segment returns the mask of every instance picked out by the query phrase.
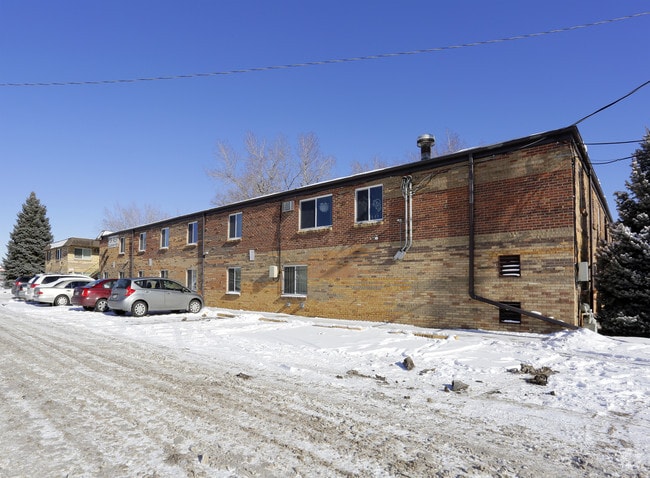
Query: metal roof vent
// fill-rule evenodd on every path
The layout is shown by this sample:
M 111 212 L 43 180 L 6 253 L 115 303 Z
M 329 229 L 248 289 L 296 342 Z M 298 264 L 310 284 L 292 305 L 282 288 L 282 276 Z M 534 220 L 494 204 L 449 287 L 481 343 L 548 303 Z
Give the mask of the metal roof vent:
M 431 148 L 435 143 L 435 136 L 428 134 L 423 134 L 418 137 L 417 141 L 417 145 L 421 151 L 421 160 L 426 160 L 431 159 Z

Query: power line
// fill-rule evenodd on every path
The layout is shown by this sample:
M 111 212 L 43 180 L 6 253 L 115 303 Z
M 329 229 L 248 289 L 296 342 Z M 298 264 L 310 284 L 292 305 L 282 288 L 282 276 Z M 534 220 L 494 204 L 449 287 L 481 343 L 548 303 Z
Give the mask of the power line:
M 631 140 L 629 141 L 625 141 L 603 142 L 586 142 L 583 144 L 591 146 L 612 145 L 627 144 L 635 143 L 639 143 L 643 141 L 644 140 Z
M 592 161 L 591 164 L 594 165 L 605 165 L 614 163 L 634 158 L 634 156 L 626 156 L 628 157 L 624 157 L 616 159 L 604 161 Z
M 621 101 L 626 98 L 632 95 L 638 91 L 642 88 L 650 84 L 650 79 L 644 83 L 640 85 L 625 95 L 606 105 L 593 112 L 577 121 L 573 125 L 573 126 L 577 125 L 583 121 L 607 109 Z
M 399 52 L 325 60 L 260 67 L 222 71 L 164 76 L 122 79 L 87 81 L 47 82 L 25 83 L 0 83 L 0 87 L 34 87 L 94 85 L 145 82 L 150 81 L 176 80 L 238 74 L 287 69 L 373 60 L 438 52 L 526 39 L 602 25 L 632 19 L 650 14 L 650 10 L 626 16 L 616 18 L 534 33 L 524 34 L 498 39 L 479 41 L 455 45 Z

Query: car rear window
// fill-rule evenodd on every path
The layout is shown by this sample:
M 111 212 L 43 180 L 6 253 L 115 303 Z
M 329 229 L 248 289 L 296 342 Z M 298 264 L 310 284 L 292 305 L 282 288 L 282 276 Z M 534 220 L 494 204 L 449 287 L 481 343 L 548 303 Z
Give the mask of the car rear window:
M 130 279 L 119 279 L 115 284 L 113 288 L 121 289 L 125 289 L 129 287 L 131 283 Z

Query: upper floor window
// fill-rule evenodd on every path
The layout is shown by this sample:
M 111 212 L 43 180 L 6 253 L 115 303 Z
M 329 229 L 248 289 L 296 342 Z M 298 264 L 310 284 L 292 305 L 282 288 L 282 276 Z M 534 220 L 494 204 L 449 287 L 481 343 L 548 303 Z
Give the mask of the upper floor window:
M 55 258 L 58 262 L 59 261 L 62 259 L 62 250 L 61 248 L 57 248 L 55 251 Z
M 126 238 L 124 237 L 120 237 L 119 240 L 119 254 L 125 254 L 126 248 Z
M 86 259 L 86 260 L 90 259 L 92 254 L 92 250 L 89 248 L 74 248 L 74 255 L 75 259 Z
M 242 239 L 242 229 L 243 215 L 240 211 L 239 213 L 229 215 L 229 220 L 228 239 Z
M 146 236 L 147 236 L 146 232 L 141 232 L 139 235 L 139 251 L 141 251 L 141 252 L 146 250 Z
M 168 248 L 169 246 L 169 228 L 167 227 L 161 229 L 160 244 L 160 248 Z
M 187 241 L 188 244 L 197 244 L 198 242 L 198 222 L 193 222 L 188 224 Z
M 300 201 L 300 229 L 311 229 L 332 226 L 332 195 Z
M 167 270 L 161 270 L 160 273 L 160 277 L 163 278 L 168 278 L 169 276 L 169 271 Z
M 378 221 L 383 219 L 383 185 L 380 185 L 356 190 L 356 201 L 355 205 L 356 211 L 356 222 L 361 222 Z

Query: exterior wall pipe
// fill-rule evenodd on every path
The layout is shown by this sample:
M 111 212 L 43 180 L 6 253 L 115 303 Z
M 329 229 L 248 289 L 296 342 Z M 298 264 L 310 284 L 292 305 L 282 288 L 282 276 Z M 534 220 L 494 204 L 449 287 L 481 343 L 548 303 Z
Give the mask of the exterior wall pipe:
M 469 270 L 469 295 L 471 299 L 492 305 L 498 308 L 518 313 L 556 325 L 572 329 L 578 329 L 579 327 L 550 317 L 544 316 L 538 313 L 522 309 L 477 295 L 475 291 L 475 228 L 474 199 L 474 189 L 475 185 L 474 176 L 474 155 L 470 153 L 468 158 L 469 168 Z
M 405 205 L 404 232 L 405 236 L 403 245 L 393 258 L 396 260 L 401 260 L 412 245 L 412 231 L 413 227 L 412 210 L 412 199 L 413 193 L 412 180 L 412 176 L 404 176 L 402 179 L 401 191 L 405 201 Z

